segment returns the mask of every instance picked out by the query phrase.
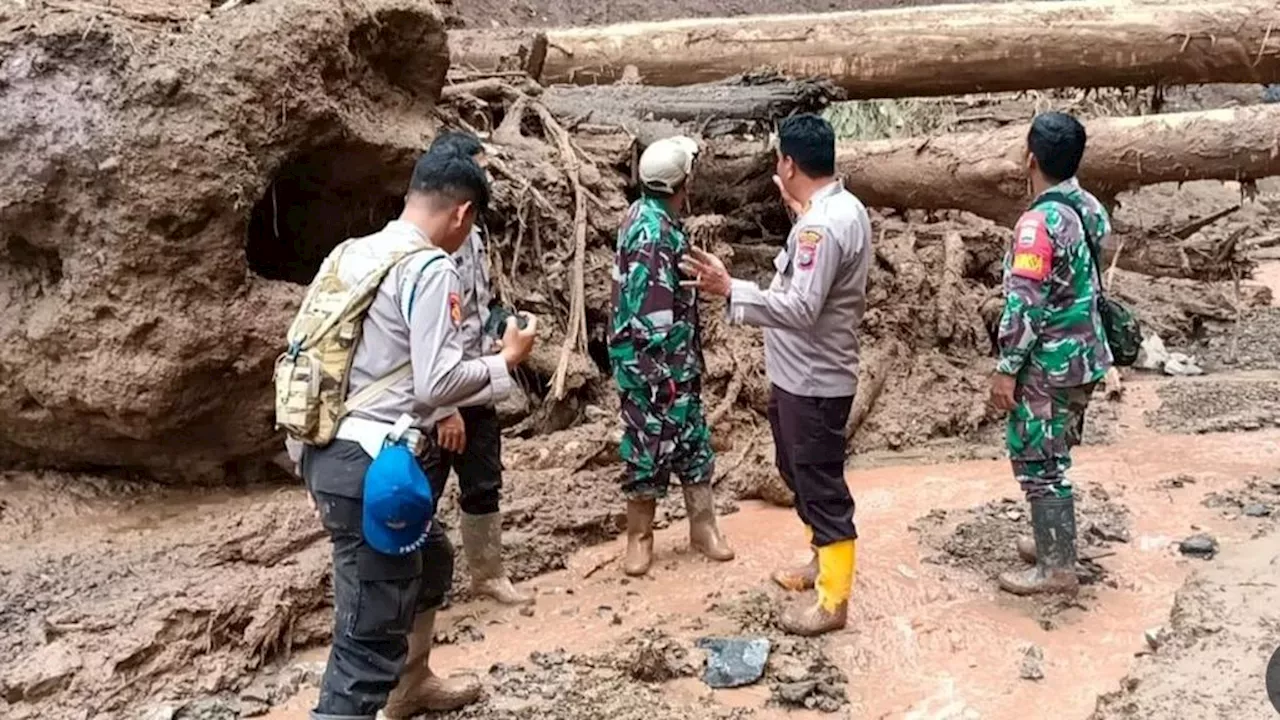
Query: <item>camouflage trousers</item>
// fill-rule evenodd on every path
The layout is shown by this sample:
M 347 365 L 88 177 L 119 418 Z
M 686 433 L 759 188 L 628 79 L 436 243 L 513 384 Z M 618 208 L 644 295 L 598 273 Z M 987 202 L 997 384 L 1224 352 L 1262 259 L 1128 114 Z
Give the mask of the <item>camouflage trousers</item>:
M 623 435 L 620 447 L 620 455 L 626 466 L 622 487 L 625 496 L 630 499 L 665 497 L 673 471 L 686 486 L 710 482 L 714 472 L 714 457 L 699 388 L 694 383 L 654 393 L 646 390 L 622 390 L 620 394 Z
M 1072 464 L 1071 449 L 1080 443 L 1083 433 L 1084 417 L 1096 383 L 1072 387 L 1048 387 L 1038 383 L 1020 383 L 1015 392 L 1016 407 L 1008 415 L 1006 431 L 1006 445 L 1015 476 L 1028 500 L 1050 496 L 1069 497 L 1074 493 L 1066 474 Z

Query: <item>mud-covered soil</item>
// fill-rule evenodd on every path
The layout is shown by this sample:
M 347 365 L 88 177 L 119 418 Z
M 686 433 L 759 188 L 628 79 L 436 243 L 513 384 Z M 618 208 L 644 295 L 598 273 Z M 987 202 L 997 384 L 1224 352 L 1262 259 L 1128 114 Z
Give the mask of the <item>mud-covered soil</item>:
M 1161 404 L 1159 408 L 1146 411 L 1147 421 L 1152 427 L 1169 432 L 1190 433 L 1249 431 L 1280 425 L 1280 382 L 1269 378 L 1224 380 L 1210 377 L 1168 384 L 1159 389 Z
M 277 657 L 325 640 L 330 630 L 329 544 L 298 489 L 247 488 L 242 494 L 164 489 L 148 483 L 76 475 L 7 473 L 0 482 L 0 706 L 14 717 L 61 717 L 57 703 L 95 704 L 112 713 L 147 703 L 223 694 L 236 698 L 249 689 L 249 677 Z M 614 538 L 622 526 L 623 511 L 612 457 L 593 461 L 602 449 L 617 451 L 604 429 L 588 430 L 552 446 L 540 441 L 508 440 L 504 459 L 509 468 L 504 489 L 506 564 L 514 579 L 521 580 L 563 568 L 573 551 Z M 444 645 L 483 640 L 484 627 L 465 615 L 442 618 L 438 636 Z M 457 554 L 454 600 L 468 600 L 469 573 L 459 536 L 451 531 Z M 656 525 L 661 528 L 686 516 L 678 486 L 661 505 Z M 452 482 L 439 510 L 446 526 L 456 529 L 456 482 Z M 717 503 L 719 514 L 732 513 L 738 480 L 723 480 Z M 734 466 L 726 462 L 721 477 L 732 478 Z
M 490 667 L 483 679 L 487 697 L 477 705 L 439 717 L 462 720 L 468 718 L 581 720 L 587 718 L 744 718 L 759 716 L 753 708 L 730 708 L 716 701 L 701 679 L 708 654 L 698 646 L 698 640 L 706 637 L 769 638 L 771 647 L 764 675 L 756 684 L 769 690 L 769 705 L 780 709 L 802 708 L 830 714 L 848 706 L 847 677 L 827 656 L 822 640 L 788 637 L 775 626 L 779 610 L 771 594 L 754 590 L 711 605 L 704 620 L 671 618 L 661 628 L 648 627 L 629 634 L 615 649 L 601 653 L 575 655 L 554 649 L 532 653 L 526 662 L 513 665 L 499 663 Z
M 920 534 L 922 543 L 935 553 L 924 558 L 928 562 L 973 571 L 988 579 L 993 579 L 1006 570 L 1018 567 L 1021 562 L 1015 550 L 1015 543 L 1019 536 L 1030 536 L 1030 513 L 1023 499 L 1004 498 L 959 512 L 937 510 L 917 520 L 913 528 Z M 1106 579 L 1105 567 L 1099 561 L 1113 544 L 1130 542 L 1129 512 L 1123 505 L 1113 501 L 1105 489 L 1099 486 L 1077 487 L 1076 498 L 1078 564 L 1077 572 L 1083 584 L 1091 584 Z
M 1198 360 L 1202 360 L 1205 369 L 1210 372 L 1221 370 L 1255 370 L 1280 368 L 1280 308 L 1267 307 L 1253 309 L 1243 314 L 1242 318 L 1227 331 L 1208 338 L 1193 349 Z
M 1268 701 L 1264 678 L 1265 664 L 1276 648 L 1276 566 L 1280 559 L 1280 534 L 1275 533 L 1225 549 L 1207 566 L 1199 568 L 1178 593 L 1167 626 L 1156 632 L 1156 649 L 1139 658 L 1133 671 L 1120 684 L 1119 690 L 1101 697 L 1090 720 L 1180 720 L 1186 718 L 1234 718 L 1262 720 L 1275 717 L 1276 711 Z
M 1280 522 L 1280 476 L 1265 478 L 1258 476 L 1252 476 L 1247 478 L 1237 487 L 1209 493 L 1203 501 L 1204 506 L 1220 510 L 1225 517 L 1233 519 L 1246 518 L 1264 519 L 1267 524 L 1258 530 L 1263 533 Z
M 69 717 L 69 708 L 95 707 L 100 712 L 121 716 L 141 698 L 186 698 L 239 690 L 247 684 L 249 675 L 277 656 L 323 640 L 329 635 L 328 550 L 323 531 L 296 492 L 255 492 L 240 497 L 159 490 L 149 486 L 103 480 L 93 483 L 80 476 L 6 474 L 0 481 L 0 496 L 4 496 L 0 551 L 0 713 L 12 718 Z

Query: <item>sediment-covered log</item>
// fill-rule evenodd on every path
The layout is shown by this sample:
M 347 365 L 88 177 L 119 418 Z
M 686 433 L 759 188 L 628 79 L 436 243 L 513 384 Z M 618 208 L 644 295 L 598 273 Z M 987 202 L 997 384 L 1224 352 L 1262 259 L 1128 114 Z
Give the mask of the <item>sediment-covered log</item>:
M 716 80 L 760 68 L 771 68 L 795 77 L 828 76 L 854 98 L 920 96 L 1072 86 L 1089 87 L 1216 82 L 1273 82 L 1280 79 L 1280 7 L 1271 0 L 1189 2 L 1081 0 L 1066 2 L 1025 2 L 957 5 L 813 15 L 781 15 L 744 18 L 710 18 L 549 30 L 542 80 L 547 83 L 607 84 L 629 76 L 649 85 L 683 85 Z M 478 64 L 486 61 L 458 51 L 456 61 Z
M 496 29 L 492 30 L 454 30 L 447 33 L 452 65 L 461 72 L 495 73 L 501 72 L 525 73 L 536 80 L 542 75 L 547 49 L 547 39 L 544 32 L 533 30 L 511 29 Z
M 1085 186 L 1100 197 L 1112 197 L 1123 191 L 1156 183 L 1214 179 L 1245 181 L 1280 174 L 1280 105 L 1264 105 L 1206 111 L 1119 118 L 1100 118 L 1086 121 L 1088 145 L 1079 177 Z M 1024 158 L 1026 127 L 1012 127 L 988 132 L 941 135 L 934 137 L 841 144 L 838 150 L 838 166 L 850 189 L 871 207 L 963 210 L 1004 223 L 1012 223 L 1028 203 Z M 741 157 L 744 152 L 728 147 L 724 153 Z
M 645 129 L 656 123 L 696 126 L 703 138 L 771 129 L 775 120 L 799 112 L 815 112 L 842 98 L 844 93 L 827 81 L 818 79 L 794 80 L 769 72 L 736 76 L 722 81 L 679 87 L 658 87 L 639 85 L 580 86 L 560 85 L 547 88 L 540 99 L 554 114 L 563 119 L 583 119 L 587 122 L 622 126 L 643 138 Z

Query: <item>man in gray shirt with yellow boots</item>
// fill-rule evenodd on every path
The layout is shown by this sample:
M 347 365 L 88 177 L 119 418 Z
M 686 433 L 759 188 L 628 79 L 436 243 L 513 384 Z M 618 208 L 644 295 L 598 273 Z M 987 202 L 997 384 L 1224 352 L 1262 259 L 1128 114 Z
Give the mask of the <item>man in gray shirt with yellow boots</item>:
M 845 430 L 857 384 L 859 355 L 858 330 L 865 307 L 865 287 L 871 257 L 869 216 L 864 206 L 836 176 L 834 131 L 824 119 L 806 114 L 785 119 L 779 126 L 776 182 L 785 203 L 796 219 L 785 246 L 775 260 L 776 274 L 768 289 L 760 289 L 755 283 L 731 278 L 721 260 L 696 248 L 684 269 L 691 282 L 707 292 L 727 297 L 730 323 L 764 327 L 766 372 L 772 386 L 769 413 L 779 471 L 796 497 L 796 509 L 810 537 L 815 557 L 807 567 L 776 572 L 773 580 L 790 591 L 817 589 L 817 604 L 789 608 L 782 617 L 783 628 L 794 634 L 815 635 L 844 628 L 856 564 L 856 531 L 853 521 L 854 504 L 844 476 Z

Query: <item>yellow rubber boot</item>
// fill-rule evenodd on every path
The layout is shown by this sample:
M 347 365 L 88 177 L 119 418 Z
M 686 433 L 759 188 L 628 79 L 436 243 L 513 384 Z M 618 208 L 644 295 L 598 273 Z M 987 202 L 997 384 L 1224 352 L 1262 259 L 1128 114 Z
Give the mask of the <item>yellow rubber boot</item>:
M 856 571 L 856 540 L 849 539 L 817 548 L 819 570 L 815 585 L 817 592 L 817 601 L 814 605 L 790 607 L 783 615 L 781 622 L 783 629 L 790 633 L 803 636 L 815 636 L 843 628 L 847 625 L 848 603 Z
M 813 543 L 813 530 L 807 523 L 804 527 L 812 553 L 810 563 L 798 567 L 781 569 L 774 572 L 772 578 L 775 583 L 784 589 L 793 592 L 802 592 L 814 588 L 819 571 L 817 550 Z

